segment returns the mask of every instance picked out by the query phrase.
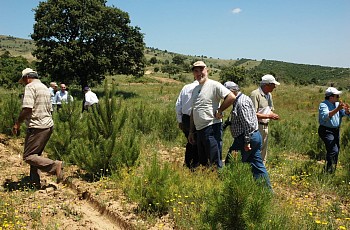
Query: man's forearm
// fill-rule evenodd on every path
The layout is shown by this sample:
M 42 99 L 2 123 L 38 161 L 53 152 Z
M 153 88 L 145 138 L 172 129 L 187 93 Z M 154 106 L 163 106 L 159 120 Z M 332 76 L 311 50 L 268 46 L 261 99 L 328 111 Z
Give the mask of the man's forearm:
M 218 110 L 219 112 L 220 113 L 227 109 L 230 105 L 232 105 L 236 98 L 236 96 L 231 92 L 225 99 Z
M 32 109 L 30 108 L 23 108 L 20 113 L 16 123 L 21 124 L 26 118 L 30 117 L 31 113 L 32 113 Z

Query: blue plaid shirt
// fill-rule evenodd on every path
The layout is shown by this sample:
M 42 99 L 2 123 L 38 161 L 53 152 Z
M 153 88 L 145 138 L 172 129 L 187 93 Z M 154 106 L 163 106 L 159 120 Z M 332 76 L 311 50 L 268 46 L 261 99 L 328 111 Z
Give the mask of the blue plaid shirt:
M 252 100 L 247 96 L 245 94 L 239 93 L 235 102 L 234 102 L 231 114 L 231 133 L 234 138 L 239 137 L 237 136 L 243 135 L 245 136 L 245 140 L 249 140 L 251 135 L 254 131 L 258 130 L 258 122 L 254 106 Z

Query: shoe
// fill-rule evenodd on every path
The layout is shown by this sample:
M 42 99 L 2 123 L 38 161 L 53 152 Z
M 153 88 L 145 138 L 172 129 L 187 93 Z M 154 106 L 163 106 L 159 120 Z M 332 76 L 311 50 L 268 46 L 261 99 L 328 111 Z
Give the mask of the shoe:
M 60 161 L 56 164 L 58 164 L 56 170 L 57 184 L 61 182 L 62 181 L 63 181 L 64 172 L 63 170 L 64 166 L 64 162 L 62 161 Z

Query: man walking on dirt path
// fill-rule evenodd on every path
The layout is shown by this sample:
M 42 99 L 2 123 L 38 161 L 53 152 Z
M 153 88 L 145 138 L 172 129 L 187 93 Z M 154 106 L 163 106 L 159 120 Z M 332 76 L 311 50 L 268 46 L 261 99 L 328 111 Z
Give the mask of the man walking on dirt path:
M 192 145 L 188 140 L 188 136 L 190 131 L 190 117 L 192 109 L 192 93 L 194 88 L 200 83 L 196 80 L 191 83 L 184 86 L 180 92 L 175 105 L 176 112 L 178 124 L 179 127 L 183 132 L 187 140 L 185 155 L 185 164 L 188 168 L 192 169 L 198 166 L 199 163 L 197 145 L 195 144 Z
M 261 154 L 264 164 L 266 164 L 267 158 L 268 136 L 268 126 L 270 119 L 275 120 L 279 120 L 279 115 L 273 112 L 274 108 L 271 92 L 275 89 L 276 85 L 280 85 L 280 83 L 275 80 L 274 76 L 268 74 L 263 76 L 258 89 L 252 91 L 251 95 L 251 99 L 254 105 L 259 125 L 259 131 L 262 137 L 262 147 Z
M 41 188 L 40 175 L 41 170 L 57 177 L 57 183 L 61 182 L 63 178 L 63 161 L 55 161 L 41 156 L 44 149 L 53 131 L 52 107 L 50 93 L 47 88 L 39 79 L 37 72 L 29 68 L 27 68 L 22 71 L 22 78 L 18 81 L 26 86 L 23 98 L 22 109 L 16 122 L 13 127 L 13 134 L 18 135 L 20 130 L 20 126 L 23 121 L 25 121 L 27 128 L 25 140 L 23 157 L 24 161 L 30 165 L 30 179 L 36 188 Z
M 199 163 L 204 166 L 215 166 L 218 168 L 222 168 L 222 136 L 223 130 L 222 125 L 223 111 L 229 107 L 236 100 L 234 94 L 220 83 L 208 78 L 208 72 L 206 64 L 202 61 L 198 61 L 193 64 L 192 71 L 195 78 L 199 83 L 199 85 L 195 87 L 192 93 L 193 103 L 191 117 L 191 126 L 188 140 L 192 144 L 197 144 L 199 159 Z M 195 131 L 197 133 L 197 137 L 195 140 Z M 220 103 L 222 99 L 224 99 L 221 105 Z

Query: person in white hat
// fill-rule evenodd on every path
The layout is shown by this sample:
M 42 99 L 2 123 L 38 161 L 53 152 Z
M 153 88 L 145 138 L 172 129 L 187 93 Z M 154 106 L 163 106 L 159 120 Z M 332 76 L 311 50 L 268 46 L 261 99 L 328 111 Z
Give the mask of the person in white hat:
M 263 143 L 262 146 L 262 150 L 261 154 L 264 164 L 266 164 L 267 158 L 268 133 L 268 125 L 270 120 L 279 120 L 279 115 L 273 112 L 274 108 L 272 96 L 271 92 L 275 89 L 276 85 L 280 85 L 280 83 L 276 81 L 275 76 L 268 74 L 263 76 L 258 89 L 252 91 L 251 96 L 252 101 L 254 105 L 259 124 L 259 130 L 262 136 Z
M 349 105 L 345 103 L 339 101 L 339 97 L 342 92 L 333 87 L 328 87 L 325 93 L 325 100 L 319 104 L 319 124 L 318 133 L 320 137 L 323 141 L 325 145 L 327 153 L 326 154 L 326 159 L 325 172 L 333 173 L 336 169 L 340 147 L 339 140 L 340 142 L 340 131 L 339 131 L 343 115 L 349 117 Z
M 199 163 L 204 166 L 215 166 L 218 168 L 222 168 L 222 135 L 223 131 L 222 126 L 223 111 L 229 107 L 235 100 L 234 94 L 219 82 L 212 80 L 208 78 L 208 72 L 206 64 L 202 61 L 196 61 L 192 67 L 192 71 L 195 78 L 200 84 L 194 88 L 192 93 L 193 103 L 191 116 L 190 131 L 188 139 L 191 144 L 197 143 Z M 198 133 L 195 140 L 194 132 Z M 223 99 L 222 103 L 219 102 Z
M 22 71 L 22 76 L 19 82 L 25 85 L 25 90 L 22 105 L 22 109 L 17 120 L 14 125 L 12 131 L 14 135 L 18 135 L 20 129 L 21 123 L 25 121 L 27 128 L 25 140 L 23 157 L 24 161 L 30 165 L 30 182 L 37 188 L 41 188 L 40 171 L 43 171 L 53 175 L 56 175 L 58 184 L 63 178 L 63 161 L 55 161 L 41 156 L 44 149 L 53 131 L 52 107 L 50 93 L 48 89 L 39 79 L 37 72 L 29 68 L 27 68 Z
M 266 186 L 272 190 L 272 189 L 268 173 L 264 164 L 261 157 L 261 152 L 262 140 L 261 135 L 258 129 L 258 121 L 253 104 L 250 98 L 246 95 L 241 92 L 238 85 L 231 81 L 229 81 L 224 84 L 224 86 L 233 92 L 236 97 L 230 116 L 231 116 L 231 134 L 234 140 L 234 141 L 230 148 L 227 156 L 225 161 L 225 165 L 230 163 L 231 159 L 231 151 L 241 151 L 241 158 L 242 162 L 250 163 L 254 178 L 257 179 L 263 178 L 266 182 Z

